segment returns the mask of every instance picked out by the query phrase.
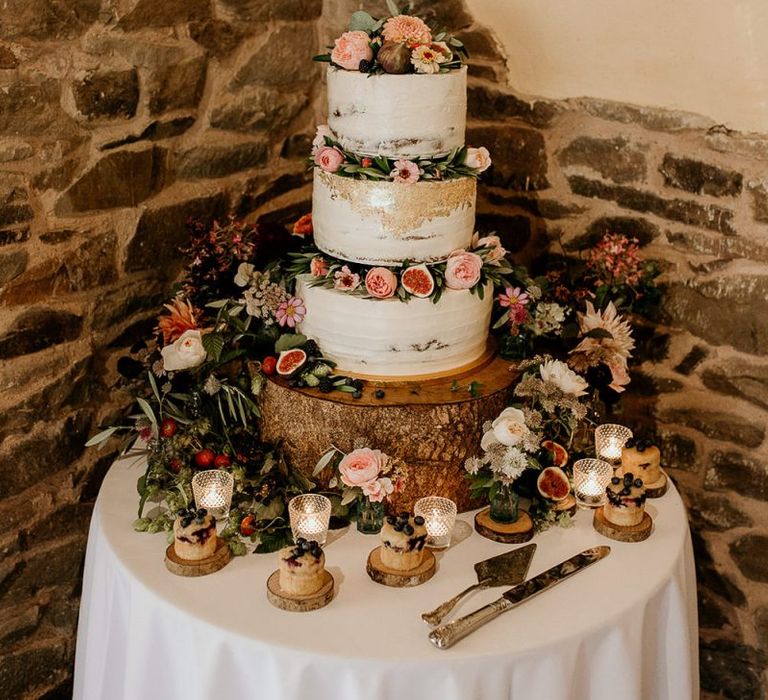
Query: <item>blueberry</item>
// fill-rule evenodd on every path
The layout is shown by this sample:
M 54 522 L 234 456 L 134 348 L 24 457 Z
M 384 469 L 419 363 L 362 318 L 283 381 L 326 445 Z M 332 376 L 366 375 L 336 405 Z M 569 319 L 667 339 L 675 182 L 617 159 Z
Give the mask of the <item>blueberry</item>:
M 621 481 L 622 480 L 618 477 L 614 476 L 611 480 L 611 483 L 614 485 L 618 485 Z
M 628 485 L 631 484 L 634 478 L 632 474 L 627 472 L 624 476 L 623 480 L 624 484 Z
M 424 525 L 425 519 L 421 516 L 416 516 L 414 519 L 414 523 L 418 526 L 420 526 Z
M 360 399 L 362 396 L 362 391 L 358 389 L 357 389 L 352 393 L 352 397 L 355 399 Z
M 621 495 L 626 496 L 630 495 L 631 491 L 632 490 L 628 487 L 626 487 L 621 491 Z
M 311 549 L 311 555 L 317 559 L 321 558 L 322 552 L 322 551 L 320 547 L 316 545 L 316 546 Z
M 629 438 L 625 444 L 625 447 L 630 448 L 630 449 L 634 447 L 636 443 L 635 439 L 633 438 Z
M 403 531 L 406 535 L 410 536 L 414 534 L 414 530 L 413 526 L 409 524 L 405 524 L 403 527 Z
M 307 541 L 306 539 L 302 537 L 298 537 L 296 540 L 296 545 L 299 546 L 305 545 Z
M 382 389 L 377 389 L 374 394 L 376 399 L 381 399 L 385 397 L 385 391 Z
M 393 525 L 395 525 L 397 521 L 397 518 L 396 520 L 395 516 L 389 515 L 391 516 L 387 516 L 386 520 L 388 524 Z
M 637 448 L 637 452 L 641 453 L 645 451 L 646 447 L 644 444 L 638 444 Z
M 363 384 L 362 380 L 358 379 L 353 379 L 350 383 L 350 385 L 356 389 L 361 391 L 363 388 Z
M 642 480 L 638 478 L 639 479 L 635 479 L 634 484 L 635 487 L 639 488 L 643 486 L 643 482 Z
M 203 508 L 202 508 L 198 510 L 198 515 L 202 516 L 203 517 L 207 516 L 208 512 L 207 509 Z
M 402 531 L 404 526 L 402 523 L 399 522 L 393 526 L 395 531 L 400 532 Z
M 313 340 L 309 340 L 304 344 L 304 349 L 308 356 L 318 356 L 320 353 L 318 344 Z
M 403 511 L 399 513 L 398 518 L 400 520 L 406 521 L 409 519 L 410 515 L 407 511 Z
M 323 393 L 331 393 L 335 388 L 332 380 L 328 377 L 322 377 L 319 382 L 318 389 Z
M 180 517 L 184 516 L 185 512 L 186 512 L 185 509 L 181 508 L 176 511 L 176 515 Z

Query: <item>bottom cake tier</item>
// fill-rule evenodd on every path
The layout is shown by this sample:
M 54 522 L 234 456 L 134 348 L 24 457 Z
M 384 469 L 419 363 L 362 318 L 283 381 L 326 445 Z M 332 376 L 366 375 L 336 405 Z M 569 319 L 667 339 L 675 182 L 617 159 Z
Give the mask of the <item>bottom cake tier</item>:
M 518 374 L 512 365 L 498 358 L 490 358 L 485 364 L 467 372 L 440 379 L 417 382 L 388 383 L 365 381 L 361 399 L 355 399 L 348 393 L 323 394 L 315 389 L 295 388 L 278 378 L 270 378 L 260 396 L 262 436 L 266 441 L 280 443 L 288 459 L 294 467 L 309 475 L 320 457 L 333 445 L 345 452 L 352 450 L 356 438 L 363 438 L 369 446 L 403 460 L 407 467 L 408 478 L 404 489 L 389 506 L 392 510 L 410 510 L 417 499 L 429 495 L 439 495 L 454 500 L 461 512 L 482 505 L 471 501 L 463 462 L 469 457 L 479 454 L 484 422 L 494 419 L 507 405 Z M 331 474 L 321 473 L 320 480 L 327 482 Z

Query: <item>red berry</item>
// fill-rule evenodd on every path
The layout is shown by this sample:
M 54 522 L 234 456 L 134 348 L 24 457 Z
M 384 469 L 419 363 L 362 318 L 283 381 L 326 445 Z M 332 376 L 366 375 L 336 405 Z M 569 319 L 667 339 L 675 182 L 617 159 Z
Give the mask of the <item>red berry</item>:
M 166 418 L 161 421 L 160 427 L 160 435 L 163 437 L 168 438 L 172 437 L 176 434 L 178 426 L 176 421 L 172 418 Z
M 225 468 L 231 466 L 231 461 L 229 457 L 225 454 L 219 454 L 215 456 L 214 465 L 218 468 Z
M 262 370 L 264 374 L 270 376 L 275 374 L 277 362 L 277 358 L 273 356 L 266 356 L 262 362 Z
M 255 522 L 256 522 L 255 516 L 252 514 L 247 514 L 242 520 L 240 524 L 240 532 L 242 536 L 248 537 L 252 535 L 256 532 Z
M 173 473 L 178 474 L 181 470 L 183 466 L 182 461 L 178 458 L 172 458 L 169 462 L 168 467 Z
M 205 469 L 211 467 L 215 459 L 215 453 L 210 448 L 205 448 L 195 454 L 194 459 L 195 463 L 198 468 Z

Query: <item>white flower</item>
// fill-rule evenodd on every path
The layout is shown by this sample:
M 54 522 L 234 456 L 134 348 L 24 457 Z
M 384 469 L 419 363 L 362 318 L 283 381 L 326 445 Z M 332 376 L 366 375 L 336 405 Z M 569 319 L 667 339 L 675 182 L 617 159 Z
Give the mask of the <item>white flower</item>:
M 611 338 L 586 338 L 571 352 L 588 351 L 595 346 L 602 346 L 619 360 L 627 361 L 631 356 L 631 352 L 635 345 L 630 324 L 619 314 L 613 302 L 609 303 L 604 311 L 596 310 L 592 303 L 587 301 L 585 314 L 577 314 L 581 333 L 585 335 L 591 331 L 597 329 L 604 330 L 611 334 Z
M 538 285 L 532 284 L 526 288 L 526 292 L 531 299 L 537 300 L 541 298 L 542 292 L 541 288 Z
M 464 162 L 465 166 L 475 169 L 479 172 L 483 172 L 489 168 L 492 162 L 489 152 L 485 147 L 476 148 L 470 147 L 467 150 Z
M 417 47 L 412 51 L 411 58 L 411 62 L 417 73 L 434 74 L 439 73 L 441 64 L 449 60 L 451 53 L 447 46 L 444 42 L 437 42 L 430 44 L 423 44 Z
M 572 370 L 562 361 L 551 359 L 543 363 L 540 367 L 540 375 L 543 381 L 553 384 L 557 387 L 565 394 L 569 394 L 576 397 L 586 395 L 589 384 L 580 376 Z
M 492 433 L 496 440 L 502 444 L 508 446 L 514 446 L 520 443 L 527 435 L 529 430 L 525 423 L 525 418 L 522 410 L 516 408 L 508 407 L 492 422 Z
M 328 137 L 332 139 L 333 135 L 328 124 L 317 125 L 316 133 L 312 145 L 312 155 L 314 156 L 320 148 L 326 145 L 325 138 Z
M 235 284 L 241 287 L 247 286 L 251 281 L 255 269 L 253 264 L 243 262 L 239 265 L 234 280 Z
M 510 447 L 504 452 L 496 470 L 503 478 L 503 482 L 510 483 L 516 480 L 529 465 L 527 455 L 516 447 Z
M 544 335 L 556 331 L 565 320 L 565 312 L 562 306 L 556 303 L 540 303 L 536 308 L 533 321 L 533 330 L 536 335 Z
M 163 362 L 163 366 L 166 371 L 172 371 L 190 369 L 203 363 L 207 355 L 202 343 L 202 338 L 200 330 L 187 330 L 173 344 L 165 346 L 161 351 Z
M 482 466 L 482 461 L 477 457 L 470 457 L 465 460 L 464 468 L 470 475 L 474 475 L 478 473 Z
M 212 373 L 206 380 L 203 386 L 203 391 L 209 395 L 214 396 L 221 388 L 221 383 Z

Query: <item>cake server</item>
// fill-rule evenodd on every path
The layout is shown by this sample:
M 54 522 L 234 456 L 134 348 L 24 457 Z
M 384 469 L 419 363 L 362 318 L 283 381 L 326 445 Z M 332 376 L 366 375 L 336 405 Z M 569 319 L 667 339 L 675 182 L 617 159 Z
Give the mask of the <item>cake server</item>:
M 430 641 L 440 649 L 448 648 L 486 623 L 503 613 L 517 606 L 607 556 L 610 552 L 610 546 L 597 546 L 584 551 L 530 579 L 518 584 L 507 591 L 498 599 L 466 616 L 436 628 L 429 635 Z
M 432 611 L 421 615 L 422 619 L 430 625 L 438 625 L 445 617 L 465 596 L 474 591 L 490 587 L 513 585 L 525 580 L 533 556 L 537 545 L 532 543 L 474 564 L 478 582 L 470 586 Z

